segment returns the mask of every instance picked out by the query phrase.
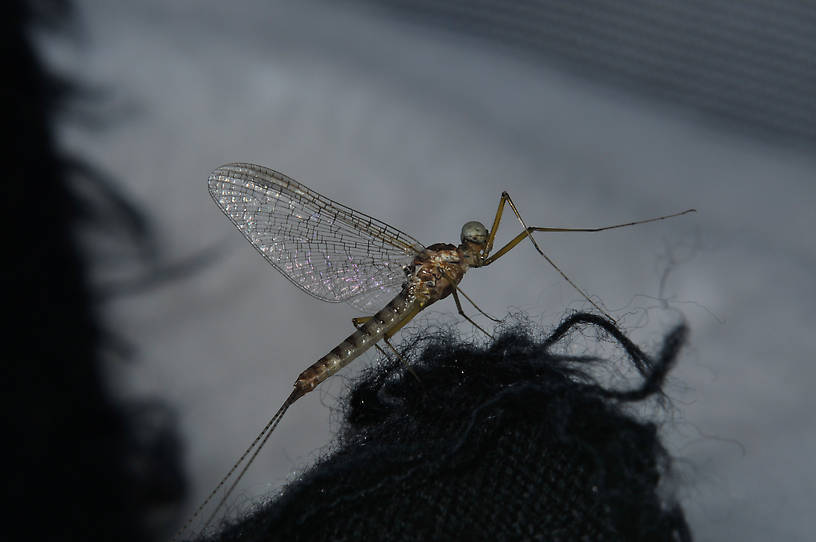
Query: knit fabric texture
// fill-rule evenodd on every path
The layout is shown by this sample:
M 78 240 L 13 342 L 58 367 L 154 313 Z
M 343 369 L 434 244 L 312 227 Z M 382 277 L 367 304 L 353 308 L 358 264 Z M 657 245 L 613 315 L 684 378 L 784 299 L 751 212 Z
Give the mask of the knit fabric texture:
M 691 540 L 682 510 L 671 500 L 662 481 L 669 471 L 669 459 L 658 439 L 656 424 L 640 420 L 626 412 L 625 403 L 661 397 L 660 388 L 684 341 L 687 329 L 681 325 L 666 335 L 661 351 L 653 359 L 645 354 L 610 322 L 598 316 L 578 312 L 567 319 L 543 341 L 521 325 L 510 328 L 484 347 L 463 344 L 445 332 L 416 342 L 402 357 L 410 360 L 410 371 L 398 360 L 371 368 L 351 390 L 344 422 L 333 450 L 271 501 L 256 508 L 247 517 L 223 528 L 216 539 L 233 541 L 284 540 Z M 609 389 L 591 378 L 585 368 L 604 362 L 596 357 L 556 355 L 576 334 L 612 337 L 643 379 L 630 389 Z

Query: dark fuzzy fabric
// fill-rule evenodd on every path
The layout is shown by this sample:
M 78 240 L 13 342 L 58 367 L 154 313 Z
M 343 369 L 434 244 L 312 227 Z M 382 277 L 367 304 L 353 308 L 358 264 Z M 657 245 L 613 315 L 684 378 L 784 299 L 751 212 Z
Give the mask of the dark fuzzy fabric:
M 246 519 L 225 529 L 217 540 L 691 540 L 682 510 L 664 497 L 665 488 L 657 489 L 668 470 L 669 460 L 658 439 L 656 425 L 639 420 L 624 411 L 622 404 L 660 395 L 660 387 L 687 335 L 683 325 L 670 332 L 656 358 L 649 358 L 606 319 L 583 313 L 571 316 L 545 340 L 538 340 L 521 325 L 509 329 L 484 348 L 460 343 L 444 334 L 417 343 L 407 353 L 414 376 L 398 362 L 371 370 L 354 388 L 336 449 L 286 488 L 282 496 L 258 509 Z M 610 390 L 593 381 L 581 368 L 603 361 L 552 354 L 555 344 L 581 330 L 612 336 L 644 378 L 641 384 L 629 390 Z

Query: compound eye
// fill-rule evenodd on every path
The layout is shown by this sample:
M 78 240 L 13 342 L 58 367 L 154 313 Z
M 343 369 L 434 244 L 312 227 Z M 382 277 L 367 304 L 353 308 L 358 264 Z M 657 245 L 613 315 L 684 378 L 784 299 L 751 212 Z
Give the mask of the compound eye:
M 488 232 L 485 226 L 481 223 L 477 221 L 469 221 L 462 227 L 461 236 L 461 242 L 469 242 L 481 245 L 486 243 Z

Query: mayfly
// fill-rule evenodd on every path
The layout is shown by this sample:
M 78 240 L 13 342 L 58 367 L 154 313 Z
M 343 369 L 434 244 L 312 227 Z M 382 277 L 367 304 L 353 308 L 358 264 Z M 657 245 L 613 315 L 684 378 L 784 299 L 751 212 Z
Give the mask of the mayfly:
M 451 295 L 459 313 L 478 329 L 488 334 L 464 313 L 459 297 L 460 292 L 478 311 L 490 318 L 457 287 L 467 270 L 490 265 L 525 239 L 529 239 L 537 251 L 594 307 L 612 319 L 542 251 L 532 236 L 533 232 L 595 232 L 661 220 L 689 213 L 694 209 L 655 218 L 596 228 L 528 227 L 507 192 L 503 192 L 490 230 L 478 221 L 467 222 L 462 228 L 459 245 L 440 243 L 427 246 L 392 226 L 321 195 L 283 174 L 261 166 L 245 163 L 233 163 L 216 168 L 209 177 L 209 191 L 215 202 L 244 236 L 274 267 L 299 288 L 318 299 L 330 302 L 347 302 L 367 315 L 384 304 L 374 315 L 352 320 L 357 329 L 337 346 L 301 373 L 294 384 L 294 389 L 280 408 L 193 515 L 178 534 L 185 530 L 238 469 L 243 466 L 204 525 L 205 530 L 228 498 L 291 405 L 364 352 L 381 340 L 393 350 L 389 339 L 427 306 Z M 522 225 L 522 232 L 493 254 L 493 244 L 506 204 Z

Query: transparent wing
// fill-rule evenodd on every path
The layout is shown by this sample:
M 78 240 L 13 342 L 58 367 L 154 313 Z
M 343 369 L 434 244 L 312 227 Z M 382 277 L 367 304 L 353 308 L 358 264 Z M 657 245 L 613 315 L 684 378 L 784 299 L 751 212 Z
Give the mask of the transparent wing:
M 347 301 L 367 315 L 381 308 L 400 288 L 405 279 L 404 268 L 423 247 L 418 241 L 385 223 L 324 197 L 285 175 L 265 167 L 244 163 L 234 163 L 219 167 L 209 175 L 209 191 L 216 203 L 244 236 L 271 264 L 302 290 L 324 301 L 334 302 Z
M 346 300 L 351 305 L 359 311 L 359 315 L 364 316 L 371 316 L 385 306 L 400 291 L 405 280 L 405 274 L 401 273 L 398 277 L 394 277 L 393 281 L 368 290 Z

